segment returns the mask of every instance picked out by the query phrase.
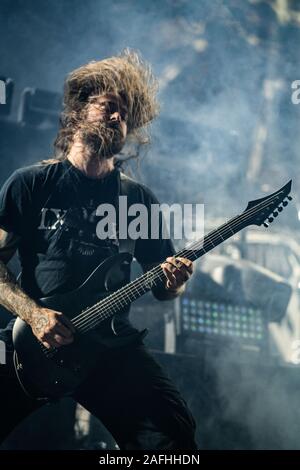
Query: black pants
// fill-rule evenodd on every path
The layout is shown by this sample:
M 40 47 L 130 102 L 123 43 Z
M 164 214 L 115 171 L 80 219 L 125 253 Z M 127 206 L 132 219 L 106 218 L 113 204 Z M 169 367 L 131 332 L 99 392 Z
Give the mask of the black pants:
M 140 449 L 145 450 L 187 449 L 196 450 L 197 448 L 194 438 L 195 428 L 195 422 L 185 402 L 169 378 L 165 374 L 160 366 L 148 352 L 145 346 L 141 345 L 110 351 L 96 369 L 74 394 L 74 399 L 100 420 L 110 432 L 122 450 Z M 28 398 L 23 392 L 9 366 L 0 366 L 0 443 L 8 435 L 19 422 L 38 407 L 39 403 Z

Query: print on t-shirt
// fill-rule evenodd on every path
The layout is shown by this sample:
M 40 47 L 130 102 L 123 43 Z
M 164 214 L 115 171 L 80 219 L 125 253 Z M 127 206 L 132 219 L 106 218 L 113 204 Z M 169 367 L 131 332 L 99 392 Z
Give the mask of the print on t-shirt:
M 96 215 L 98 205 L 92 198 L 88 203 L 86 207 L 81 207 L 75 206 L 66 210 L 55 208 L 42 208 L 39 223 L 38 230 L 55 231 L 56 233 L 52 240 L 52 249 L 54 242 L 58 244 L 61 237 L 61 232 L 67 232 L 70 242 L 68 256 L 72 257 L 76 252 L 81 255 L 86 256 L 93 256 L 99 247 L 107 247 L 118 246 L 118 243 L 116 227 L 114 227 L 114 236 L 104 240 L 98 239 L 96 232 L 96 226 L 100 219 L 99 215 Z

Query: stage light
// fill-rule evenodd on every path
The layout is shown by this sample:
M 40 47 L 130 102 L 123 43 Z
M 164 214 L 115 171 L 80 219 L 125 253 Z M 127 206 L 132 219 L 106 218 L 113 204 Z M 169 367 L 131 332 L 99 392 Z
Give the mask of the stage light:
M 227 337 L 237 340 L 242 343 L 249 343 L 259 345 L 265 340 L 267 332 L 262 310 L 248 305 L 235 305 L 228 303 L 222 303 L 196 299 L 186 296 L 182 296 L 180 300 L 182 333 L 188 335 L 193 334 L 193 337 L 219 339 Z
M 10 112 L 11 112 L 13 95 L 14 87 L 14 81 L 10 78 L 0 76 L 0 83 L 1 87 L 0 94 L 0 118 L 9 116 Z
M 57 127 L 61 110 L 62 96 L 58 93 L 40 89 L 28 88 L 24 88 L 21 98 L 21 102 L 19 112 L 19 121 L 23 124 L 38 127 L 43 129 Z

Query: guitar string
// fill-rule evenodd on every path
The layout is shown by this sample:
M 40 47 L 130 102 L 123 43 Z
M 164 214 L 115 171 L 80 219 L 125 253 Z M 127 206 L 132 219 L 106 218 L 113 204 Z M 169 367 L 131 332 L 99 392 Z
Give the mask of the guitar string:
M 130 297 L 126 299 L 126 295 L 130 290 L 134 283 L 137 290 L 140 286 L 144 287 L 144 281 L 147 276 L 151 273 L 152 275 L 163 271 L 159 264 L 157 265 L 139 278 L 132 281 L 119 289 L 117 296 L 115 292 L 111 295 L 115 297 L 115 304 L 124 299 L 130 301 Z M 250 209 L 242 215 L 236 216 L 226 222 L 217 229 L 213 231 L 213 233 L 218 232 L 225 227 L 227 228 L 235 219 L 241 221 L 256 211 L 261 210 L 263 207 L 268 205 L 274 199 L 278 198 L 280 193 L 275 194 L 277 195 L 272 196 L 268 199 L 257 205 L 254 209 Z M 85 316 L 93 312 L 94 308 L 96 310 L 98 305 L 106 300 L 111 303 L 110 295 L 106 297 L 91 307 L 89 307 L 83 311 L 73 319 L 73 324 L 79 326 L 80 324 L 80 320 L 84 319 Z M 210 239 L 209 235 L 199 241 L 195 242 L 191 242 L 191 246 L 185 247 L 185 249 L 177 253 L 176 252 L 176 256 L 182 255 L 191 251 L 195 251 L 198 244 L 202 246 L 203 241 L 208 241 L 212 243 L 213 238 Z M 195 243 L 194 250 L 192 249 L 193 243 Z M 263 206 L 259 208 L 260 204 Z M 75 322 L 78 320 L 78 323 Z M 154 271 L 158 271 L 157 273 Z
M 85 310 L 75 317 L 75 321 L 79 319 L 78 323 L 72 321 L 73 325 L 78 327 L 83 328 L 80 332 L 83 333 L 94 327 L 99 323 L 115 314 L 116 312 L 105 313 L 108 305 L 111 301 L 108 296 L 93 306 Z M 276 199 L 278 199 L 280 193 L 275 196 L 271 196 L 268 200 L 261 203 L 254 208 L 247 211 L 241 215 L 234 217 L 217 229 L 213 231 L 213 233 L 218 232 L 223 228 L 228 228 L 231 224 L 233 228 L 251 215 L 252 215 L 266 207 Z M 140 280 L 136 279 L 119 290 L 120 294 L 120 299 L 114 300 L 110 307 L 117 307 L 119 310 L 118 302 L 123 299 L 127 300 L 123 293 L 130 285 L 136 283 L 137 287 L 146 287 L 142 280 L 150 273 L 154 274 L 156 270 L 160 273 L 158 277 L 160 280 L 160 275 L 164 275 L 161 266 L 158 265 L 140 277 Z M 195 247 L 199 246 L 203 248 L 203 244 L 208 240 L 211 241 L 220 237 L 213 237 L 209 240 L 210 236 L 208 235 L 195 243 L 195 246 L 191 242 L 191 247 L 187 247 L 176 254 L 178 256 L 190 252 L 194 253 L 198 248 Z M 46 355 L 54 355 L 58 348 L 53 348 L 50 350 L 41 343 L 42 348 L 45 350 Z M 272 212 L 274 212 L 283 201 L 282 200 Z M 236 233 L 230 228 L 232 235 Z M 232 225 L 233 221 L 239 222 Z M 124 307 L 121 303 L 121 308 Z M 146 285 L 147 290 L 149 290 Z M 101 306 L 99 310 L 99 305 Z
M 130 297 L 126 299 L 126 295 L 134 286 L 136 293 L 140 294 L 139 288 L 142 287 L 142 294 L 145 291 L 150 290 L 147 284 L 147 276 L 148 272 L 139 279 L 132 282 L 130 288 L 128 284 L 119 290 L 118 294 L 112 294 L 115 298 L 112 300 L 107 298 L 78 315 L 74 320 L 78 319 L 74 325 L 82 327 L 86 324 L 85 318 L 90 317 L 86 320 L 93 320 L 90 315 L 95 312 L 97 315 L 96 321 L 101 320 L 101 311 L 103 309 L 96 308 L 102 303 L 101 307 L 107 308 L 108 304 L 113 310 L 115 306 L 116 308 L 124 308 L 122 301 L 126 301 L 125 305 L 132 300 Z M 199 241 L 189 249 L 185 249 L 175 255 L 178 256 L 191 252 L 195 255 L 196 248 L 200 245 L 206 254 L 206 252 L 203 246 L 203 240 Z M 204 244 L 210 243 L 214 246 L 213 240 L 219 239 L 220 237 L 224 240 L 221 233 L 221 227 L 212 233 L 214 236 L 206 237 Z M 245 217 L 237 216 L 230 221 L 224 224 L 227 232 L 223 231 L 224 236 L 228 235 L 228 228 L 234 234 L 230 227 L 231 224 L 234 227 L 233 221 L 240 223 Z M 152 277 L 157 273 L 157 281 L 161 281 L 161 275 L 164 275 L 161 267 L 159 265 L 150 270 Z M 112 315 L 108 314 L 102 317 L 102 319 L 105 319 Z M 152 278 L 152 283 L 155 284 L 156 280 Z M 146 279 L 146 285 L 144 282 Z M 247 216 L 249 216 L 248 212 Z
M 111 295 L 115 297 L 112 303 L 112 299 L 107 297 L 102 300 L 103 302 L 110 303 L 112 307 L 116 306 L 119 307 L 123 307 L 122 302 L 125 300 L 126 303 L 131 300 L 130 295 L 131 291 L 135 292 L 139 294 L 141 289 L 149 289 L 159 281 L 165 278 L 164 274 L 160 265 L 157 265 L 150 270 L 139 278 L 129 283 L 118 291 L 118 294 L 114 293 Z M 94 312 L 101 313 L 97 308 L 101 301 L 95 305 L 85 310 L 74 319 L 73 324 L 76 326 L 83 326 L 85 318 Z M 195 251 L 198 245 L 198 241 L 196 246 L 196 243 L 194 247 L 193 244 L 188 250 L 186 249 L 176 253 L 176 257 L 181 256 L 187 253 L 193 253 L 195 256 Z M 150 287 L 149 280 L 149 276 L 150 278 L 151 285 Z
M 99 318 L 100 314 L 97 318 L 92 318 L 87 314 L 87 310 L 83 311 L 85 312 L 81 312 L 81 314 L 76 317 L 74 317 L 78 319 L 82 316 L 84 317 L 88 317 L 92 321 L 93 325 L 96 320 L 97 324 L 100 320 Z M 58 348 L 53 348 L 50 350 L 47 348 L 42 344 L 41 345 L 45 352 L 47 356 L 51 357 L 55 354 Z M 81 322 L 77 324 L 73 321 L 72 322 L 75 326 L 86 327 L 88 322 L 84 321 L 83 322 L 81 318 Z M 101 313 L 101 309 L 100 311 L 95 308 L 100 302 L 88 310 L 90 311 L 90 312 L 94 310 L 93 314 L 94 313 Z M 158 270 L 156 269 L 160 267 L 160 274 L 163 274 L 162 270 L 160 266 L 156 266 L 151 270 L 147 272 Z M 107 314 L 103 315 L 101 320 L 102 322 L 105 318 L 111 316 Z M 221 226 L 219 229 L 220 229 L 224 226 L 228 225 L 230 221 Z M 201 244 L 201 240 L 195 243 L 195 245 Z M 232 221 L 237 218 L 237 216 L 230 220 Z M 189 250 L 190 251 L 194 253 L 194 250 L 190 249 Z M 140 283 L 140 286 L 145 287 L 143 286 L 145 285 Z M 128 284 L 133 284 L 136 280 Z M 188 250 L 183 250 L 182 251 L 183 253 Z M 181 254 L 181 252 L 180 251 L 177 255 Z M 80 332 L 85 332 L 85 329 Z M 114 306 L 117 305 L 115 301 Z M 194 242 L 192 242 L 191 245 L 192 246 Z M 107 311 L 102 309 L 102 313 L 103 311 Z M 123 295 L 123 299 L 125 298 Z M 82 314 L 85 313 L 85 315 Z
M 101 314 L 101 311 L 97 307 L 101 304 L 106 307 L 105 302 L 111 304 L 111 307 L 124 307 L 121 302 L 124 300 L 128 302 L 132 301 L 128 295 L 133 286 L 138 294 L 140 294 L 139 289 L 141 287 L 148 290 L 147 282 L 147 278 L 151 272 L 151 276 L 158 275 L 157 281 L 160 281 L 162 275 L 164 276 L 161 266 L 158 265 L 137 279 L 128 284 L 119 290 L 117 296 L 115 292 L 111 295 L 115 297 L 113 301 L 109 300 L 109 296 L 99 302 L 92 307 L 89 308 L 80 313 L 73 321 L 74 326 L 81 327 L 87 323 L 83 320 L 88 317 L 91 319 L 90 315 L 94 313 Z M 224 224 L 213 232 L 214 237 L 208 236 L 196 242 L 192 242 L 191 247 L 188 247 L 182 250 L 175 255 L 176 257 L 181 256 L 187 253 L 192 253 L 195 257 L 195 252 L 199 247 L 205 251 L 204 245 L 210 243 L 214 246 L 213 241 L 221 237 L 223 239 L 222 234 L 226 237 L 230 231 L 234 234 L 233 230 L 230 228 L 236 226 L 249 216 L 250 214 L 262 209 L 256 206 L 256 208 L 248 211 L 242 216 L 237 216 Z M 272 197 L 268 202 L 260 203 L 264 206 L 270 204 Z M 221 234 L 222 228 L 226 228 L 226 233 L 224 230 Z M 154 284 L 156 281 L 152 279 Z M 122 304 L 118 305 L 119 301 Z

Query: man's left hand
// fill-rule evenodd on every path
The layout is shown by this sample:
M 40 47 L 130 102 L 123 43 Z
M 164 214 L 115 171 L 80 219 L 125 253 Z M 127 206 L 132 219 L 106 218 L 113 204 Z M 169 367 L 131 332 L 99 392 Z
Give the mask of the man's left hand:
M 189 259 L 181 257 L 168 257 L 165 262 L 161 264 L 161 266 L 167 279 L 166 288 L 169 291 L 175 292 L 180 290 L 180 289 L 191 276 L 193 272 L 193 263 Z

